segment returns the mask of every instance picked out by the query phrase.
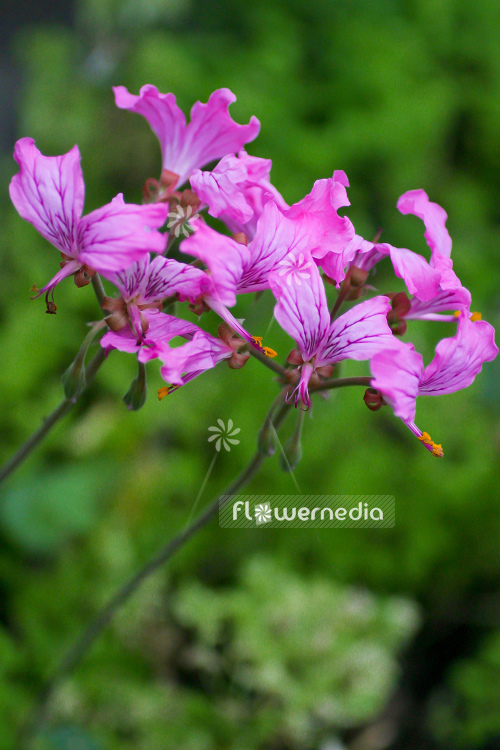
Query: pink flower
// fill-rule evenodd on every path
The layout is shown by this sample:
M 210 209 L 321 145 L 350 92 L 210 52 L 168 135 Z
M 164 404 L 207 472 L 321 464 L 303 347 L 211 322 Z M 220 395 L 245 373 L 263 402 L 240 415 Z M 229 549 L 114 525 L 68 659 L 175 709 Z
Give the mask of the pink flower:
M 396 276 L 403 279 L 410 294 L 414 295 L 408 312 L 404 319 L 454 320 L 453 316 L 444 316 L 439 313 L 450 311 L 465 311 L 469 309 L 471 298 L 470 293 L 462 284 L 452 269 L 451 252 L 451 239 L 445 226 L 447 216 L 445 212 L 438 204 L 430 202 L 426 193 L 422 190 L 412 190 L 402 195 L 398 201 L 397 207 L 404 214 L 413 213 L 423 220 L 426 228 L 425 237 L 431 251 L 430 263 L 424 257 L 405 248 L 397 248 L 387 243 L 372 244 L 364 241 L 352 263 L 363 270 L 369 270 L 384 257 L 390 256 Z
M 10 185 L 10 196 L 19 214 L 30 223 L 63 254 L 65 262 L 62 268 L 39 293 L 49 292 L 64 278 L 84 270 L 91 275 L 96 271 L 105 274 L 120 272 L 135 262 L 146 257 L 150 251 L 161 253 L 166 246 L 166 238 L 155 230 L 164 224 L 168 210 L 165 205 L 143 205 L 125 204 L 120 193 L 110 203 L 82 217 L 84 198 L 84 184 L 80 164 L 80 155 L 77 145 L 63 156 L 47 157 L 41 154 L 31 138 L 22 138 L 16 143 L 14 157 L 20 166 L 20 172 L 12 178 Z M 80 285 L 86 282 L 81 278 Z
M 284 212 L 286 217 L 292 219 L 307 218 L 310 223 L 310 236 L 309 249 L 317 264 L 322 267 L 326 274 L 339 285 L 345 277 L 345 268 L 354 257 L 357 249 L 363 241 L 355 232 L 354 227 L 349 218 L 337 215 L 339 209 L 350 205 L 345 188 L 350 186 L 346 174 L 340 170 L 335 170 L 332 178 L 316 180 L 311 192 L 300 201 Z
M 180 186 L 189 179 L 194 170 L 203 166 L 209 162 L 240 150 L 246 143 L 255 139 L 260 129 L 260 124 L 256 117 L 252 117 L 248 125 L 240 125 L 233 121 L 228 111 L 229 105 L 237 99 L 230 90 L 225 88 L 214 91 L 205 105 L 197 101 L 191 111 L 191 121 L 187 126 L 185 116 L 176 103 L 174 94 L 161 94 L 154 85 L 146 85 L 141 88 L 139 96 L 131 95 L 124 86 L 114 87 L 115 99 L 117 106 L 140 114 L 145 117 L 160 142 L 163 162 L 163 169 L 177 176 L 170 186 L 172 190 Z
M 256 235 L 248 246 L 237 242 L 231 238 L 220 234 L 201 221 L 197 221 L 195 233 L 181 243 L 181 250 L 202 260 L 207 266 L 210 274 L 211 286 L 204 296 L 204 301 L 243 338 L 250 343 L 257 345 L 255 341 L 226 308 L 236 305 L 236 294 L 260 291 L 269 288 L 269 275 L 273 268 L 291 251 L 306 252 L 310 241 L 310 223 L 307 216 L 292 220 L 284 216 L 271 199 L 266 205 L 258 223 Z
M 422 356 L 414 350 L 412 344 L 402 344 L 396 348 L 376 354 L 372 359 L 370 365 L 373 376 L 372 387 L 381 393 L 385 401 L 432 453 L 437 456 L 443 456 L 442 447 L 436 444 L 414 424 L 417 395 L 439 395 L 453 392 L 469 386 L 481 370 L 483 362 L 494 360 L 498 353 L 494 340 L 494 328 L 485 321 L 473 320 L 462 314 L 458 319 L 458 328 L 455 336 L 441 340 L 436 347 L 434 360 L 424 369 Z
M 232 233 L 242 232 L 250 241 L 255 235 L 258 221 L 268 200 L 272 198 L 282 211 L 289 207 L 270 181 L 271 160 L 251 156 L 241 150 L 237 157 L 231 154 L 224 157 L 212 172 L 195 170 L 191 177 L 191 185 L 202 202 L 206 204 L 211 215 L 219 218 L 228 226 Z
M 223 341 L 198 328 L 189 342 L 172 349 L 166 339 L 158 339 L 152 348 L 142 348 L 138 355 L 139 361 L 146 362 L 153 358 L 159 358 L 163 364 L 160 370 L 162 377 L 171 386 L 160 390 L 159 395 L 160 399 L 172 391 L 172 386 L 178 387 L 185 384 L 207 370 L 212 368 L 221 361 L 233 357 L 234 349 Z
M 398 345 L 387 323 L 387 314 L 390 308 L 388 297 L 379 296 L 356 305 L 337 319 L 331 322 L 324 286 L 318 270 L 310 255 L 302 258 L 296 256 L 297 274 L 291 262 L 288 275 L 276 270 L 269 275 L 271 288 L 278 302 L 273 313 L 281 326 L 298 344 L 298 352 L 292 353 L 291 363 L 299 365 L 300 380 L 295 392 L 295 405 L 301 400 L 307 408 L 311 403 L 308 391 L 308 384 L 312 376 L 330 375 L 332 365 L 345 359 L 368 360 L 378 352 Z M 300 285 L 294 282 L 288 283 L 291 274 L 300 275 Z M 288 257 L 293 261 L 294 253 Z
M 113 282 L 120 292 L 120 298 L 106 298 L 102 306 L 112 314 L 107 319 L 108 326 L 115 331 L 120 330 L 128 324 L 137 338 L 141 339 L 148 329 L 149 319 L 153 312 L 161 309 L 161 301 L 169 296 L 177 294 L 181 302 L 187 299 L 194 301 L 209 287 L 210 281 L 207 275 L 201 270 L 192 266 L 175 260 L 158 256 L 151 262 L 149 258 L 132 264 L 126 271 L 104 275 Z
M 200 330 L 195 324 L 189 322 L 161 312 L 156 309 L 149 309 L 147 313 L 148 328 L 145 334 L 139 338 L 129 325 L 123 327 L 117 331 L 108 331 L 101 339 L 100 343 L 107 353 L 113 349 L 129 353 L 139 353 L 143 347 L 147 347 L 150 353 L 156 350 L 157 342 L 161 341 L 163 347 L 168 346 L 168 342 L 173 338 L 179 336 L 190 340 L 196 332 Z M 155 358 L 155 354 L 148 358 Z

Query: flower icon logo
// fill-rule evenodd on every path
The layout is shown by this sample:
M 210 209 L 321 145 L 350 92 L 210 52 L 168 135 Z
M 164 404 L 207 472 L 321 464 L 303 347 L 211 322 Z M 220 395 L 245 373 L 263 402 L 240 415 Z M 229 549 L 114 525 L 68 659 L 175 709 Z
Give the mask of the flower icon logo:
M 265 503 L 266 504 L 260 504 L 255 506 L 254 513 L 257 525 L 258 524 L 270 522 L 272 517 L 272 513 L 271 508 L 269 504 Z
M 216 441 L 214 446 L 219 453 L 223 445 L 228 453 L 231 449 L 230 445 L 236 445 L 240 443 L 240 440 L 233 438 L 240 432 L 240 428 L 233 429 L 233 421 L 229 419 L 226 427 L 222 419 L 217 419 L 218 426 L 211 426 L 207 429 L 215 434 L 209 435 L 208 442 Z
M 298 259 L 291 251 L 286 257 L 277 264 L 277 266 L 282 266 L 278 273 L 281 276 L 286 275 L 286 281 L 289 286 L 294 282 L 297 286 L 301 286 L 301 279 L 305 279 L 310 277 L 310 273 L 306 269 L 310 267 L 313 261 L 306 260 L 303 253 L 299 254 Z
M 169 212 L 168 217 L 167 228 L 177 237 L 179 237 L 181 233 L 187 238 L 195 229 L 189 222 L 190 218 L 194 219 L 198 218 L 198 214 L 194 213 L 192 208 L 189 204 L 186 208 L 178 204 L 174 210 Z

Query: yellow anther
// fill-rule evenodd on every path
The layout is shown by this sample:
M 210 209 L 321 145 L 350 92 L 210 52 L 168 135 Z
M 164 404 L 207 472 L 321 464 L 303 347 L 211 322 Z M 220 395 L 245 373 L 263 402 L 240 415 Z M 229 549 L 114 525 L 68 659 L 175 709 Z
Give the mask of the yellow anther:
M 461 315 L 461 311 L 454 311 L 453 314 L 454 317 L 457 318 Z
M 168 395 L 169 391 L 169 386 L 159 388 L 157 393 L 158 395 L 158 400 L 161 401 L 164 397 Z
M 266 357 L 273 358 L 277 356 L 277 352 L 271 348 L 266 346 L 262 346 L 262 336 L 251 336 L 252 340 L 256 343 L 259 348 L 264 354 Z
M 482 320 L 482 317 L 481 313 L 477 312 L 473 312 L 469 319 L 473 322 L 474 322 Z
M 417 438 L 426 445 L 430 444 L 432 443 L 432 439 L 431 439 L 429 434 L 425 432 L 421 433 L 423 434 Z
M 277 356 L 277 352 L 272 349 L 269 347 L 265 346 L 264 348 L 263 346 L 263 351 L 266 357 L 273 358 Z
M 428 433 L 423 432 L 421 436 L 417 437 L 422 443 L 430 449 L 433 456 L 439 457 L 443 457 L 444 453 L 441 445 L 437 444 L 433 441 Z

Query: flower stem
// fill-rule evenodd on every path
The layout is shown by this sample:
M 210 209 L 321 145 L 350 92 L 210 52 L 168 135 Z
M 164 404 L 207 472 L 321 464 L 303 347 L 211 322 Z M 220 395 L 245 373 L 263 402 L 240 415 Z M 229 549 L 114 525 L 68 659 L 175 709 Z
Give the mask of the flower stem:
M 76 402 L 76 397 L 71 398 L 65 398 L 44 421 L 37 431 L 31 435 L 12 457 L 8 460 L 0 470 L 0 482 L 12 473 L 29 455 L 48 433 L 55 424 L 72 409 Z M 85 370 L 85 377 L 87 385 L 90 383 L 99 368 L 104 361 L 106 356 L 102 347 L 95 355 Z
M 283 367 L 273 360 L 265 355 L 260 351 L 252 346 L 248 346 L 248 351 L 250 354 L 264 365 L 279 375 L 286 383 L 286 375 L 284 367 Z
M 316 385 L 309 385 L 309 391 L 314 392 L 328 390 L 336 388 L 354 385 L 369 387 L 371 384 L 372 376 L 360 376 L 358 377 L 352 377 L 332 379 L 325 380 Z
M 212 520 L 223 506 L 230 502 L 231 496 L 237 493 L 250 482 L 264 461 L 265 457 L 258 448 L 253 457 L 241 473 L 224 492 L 216 496 L 213 500 L 197 518 L 174 537 L 142 568 L 128 581 L 123 586 L 92 621 L 61 662 L 50 680 L 42 690 L 37 708 L 29 725 L 26 729 L 20 746 L 27 750 L 45 722 L 50 700 L 59 686 L 80 662 L 93 643 L 110 622 L 118 610 L 133 593 L 139 588 L 143 581 L 155 572 L 165 563 L 192 537 Z M 284 402 L 274 418 L 274 428 L 279 429 L 291 406 Z M 272 404 L 271 409 L 275 409 L 276 401 Z

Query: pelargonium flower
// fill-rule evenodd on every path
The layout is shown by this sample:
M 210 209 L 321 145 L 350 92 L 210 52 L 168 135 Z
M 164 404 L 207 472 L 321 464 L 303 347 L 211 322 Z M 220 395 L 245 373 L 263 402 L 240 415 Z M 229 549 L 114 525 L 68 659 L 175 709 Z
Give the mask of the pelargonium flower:
M 202 260 L 207 266 L 210 276 L 211 286 L 203 296 L 205 303 L 233 328 L 239 335 L 250 343 L 256 342 L 226 308 L 236 305 L 236 294 L 261 291 L 269 288 L 269 275 L 273 268 L 290 252 L 307 252 L 307 248 L 310 244 L 310 233 L 311 223 L 308 216 L 302 216 L 295 220 L 286 218 L 271 199 L 266 205 L 258 223 L 256 235 L 248 246 L 215 231 L 200 220 L 195 223 L 196 227 L 194 234 L 181 242 L 181 251 Z
M 390 256 L 396 276 L 404 280 L 409 293 L 413 295 L 410 305 L 404 316 L 405 319 L 454 320 L 453 316 L 443 316 L 441 312 L 452 311 L 468 311 L 471 300 L 470 293 L 462 284 L 452 269 L 451 252 L 451 239 L 445 225 L 447 218 L 446 212 L 437 204 L 430 202 L 424 190 L 411 190 L 399 197 L 397 207 L 404 214 L 413 213 L 424 221 L 426 231 L 424 235 L 431 250 L 431 258 L 429 263 L 423 256 L 405 248 L 398 248 L 386 243 L 370 243 L 363 241 L 352 261 L 351 265 L 368 272 L 384 257 Z
M 196 325 L 188 321 L 164 313 L 152 308 L 147 311 L 147 318 L 148 326 L 147 330 L 142 336 L 138 336 L 129 324 L 116 331 L 110 330 L 102 336 L 100 343 L 107 353 L 113 349 L 129 353 L 139 353 L 143 347 L 148 347 L 151 352 L 158 342 L 162 342 L 161 346 L 165 347 L 172 338 L 181 337 L 190 340 L 199 329 Z
M 292 206 L 288 206 L 280 194 L 269 181 L 271 161 L 249 156 L 243 151 L 237 158 L 231 155 L 225 156 L 212 172 L 195 171 L 191 179 L 191 183 L 199 198 L 208 205 L 210 214 L 219 218 L 235 233 L 243 233 L 248 240 L 254 240 L 258 232 L 264 236 L 258 224 L 267 203 L 272 200 L 286 218 L 295 221 L 308 221 L 309 251 L 328 276 L 339 284 L 345 276 L 345 267 L 354 256 L 363 240 L 355 234 L 354 228 L 348 217 L 338 216 L 338 209 L 350 205 L 346 191 L 349 182 L 344 172 L 339 170 L 334 172 L 333 177 L 316 181 L 310 193 Z
M 84 285 L 96 271 L 104 275 L 122 271 L 135 262 L 147 257 L 150 251 L 160 253 L 165 249 L 166 237 L 156 231 L 165 221 L 168 208 L 162 205 L 143 205 L 125 204 L 121 193 L 110 203 L 82 217 L 85 189 L 80 163 L 80 154 L 77 145 L 64 155 L 52 157 L 42 155 L 31 138 L 22 138 L 16 143 L 14 157 L 21 169 L 12 179 L 10 185 L 10 196 L 19 214 L 30 223 L 52 244 L 63 254 L 62 268 L 38 293 L 48 293 L 63 279 L 74 274 L 77 285 Z
M 301 377 L 294 392 L 296 407 L 300 400 L 307 408 L 311 403 L 307 387 L 312 378 L 319 381 L 319 376 L 329 376 L 334 364 L 346 359 L 367 360 L 379 352 L 399 345 L 387 323 L 387 314 L 391 304 L 386 296 L 376 297 L 358 304 L 331 323 L 324 286 L 318 270 L 310 255 L 303 254 L 302 258 L 296 256 L 296 266 L 290 265 L 285 273 L 275 269 L 270 276 L 271 289 L 277 300 L 274 314 L 281 327 L 295 340 L 298 346 L 289 359 L 289 363 L 299 365 L 296 375 Z M 300 284 L 296 283 L 298 276 Z
M 243 150 L 236 156 L 228 153 L 212 171 L 194 170 L 190 180 L 193 189 L 202 202 L 207 205 L 210 215 L 218 218 L 226 224 L 233 234 L 242 232 L 250 241 L 255 235 L 258 221 L 268 200 L 272 198 L 281 210 L 287 210 L 288 206 L 278 191 L 270 182 L 271 160 L 250 156 Z
M 170 174 L 169 187 L 172 191 L 180 186 L 189 179 L 194 170 L 228 154 L 238 152 L 246 143 L 256 139 L 260 129 L 260 124 L 257 118 L 253 115 L 247 125 L 239 125 L 229 115 L 228 106 L 236 100 L 235 95 L 227 88 L 218 89 L 211 94 L 208 103 L 196 102 L 191 111 L 191 121 L 187 126 L 185 116 L 176 103 L 176 97 L 170 93 L 162 95 L 154 85 L 145 85 L 140 90 L 139 96 L 131 95 L 124 86 L 113 87 L 117 107 L 138 113 L 145 117 L 153 131 L 159 139 L 162 153 L 163 170 Z
M 105 276 L 113 282 L 120 292 L 120 298 L 106 297 L 102 304 L 103 308 L 112 314 L 106 318 L 107 325 L 115 332 L 129 325 L 136 337 L 141 339 L 148 329 L 151 312 L 162 309 L 162 300 L 172 295 L 177 295 L 180 301 L 189 300 L 193 301 L 206 291 L 210 284 L 209 278 L 202 270 L 176 260 L 157 256 L 154 260 L 146 259 L 133 264 L 125 271 Z
M 443 339 L 437 344 L 434 359 L 424 369 L 422 355 L 415 351 L 412 345 L 400 343 L 399 347 L 376 354 L 372 359 L 370 365 L 373 376 L 372 388 L 381 393 L 384 401 L 392 407 L 396 416 L 400 417 L 403 421 L 433 455 L 443 456 L 442 448 L 431 440 L 428 434 L 420 430 L 415 423 L 416 399 L 418 395 L 430 395 L 434 396 L 453 392 L 469 386 L 481 370 L 483 362 L 494 360 L 498 353 L 494 340 L 494 328 L 485 321 L 469 319 L 467 315 L 460 314 L 456 336 Z

